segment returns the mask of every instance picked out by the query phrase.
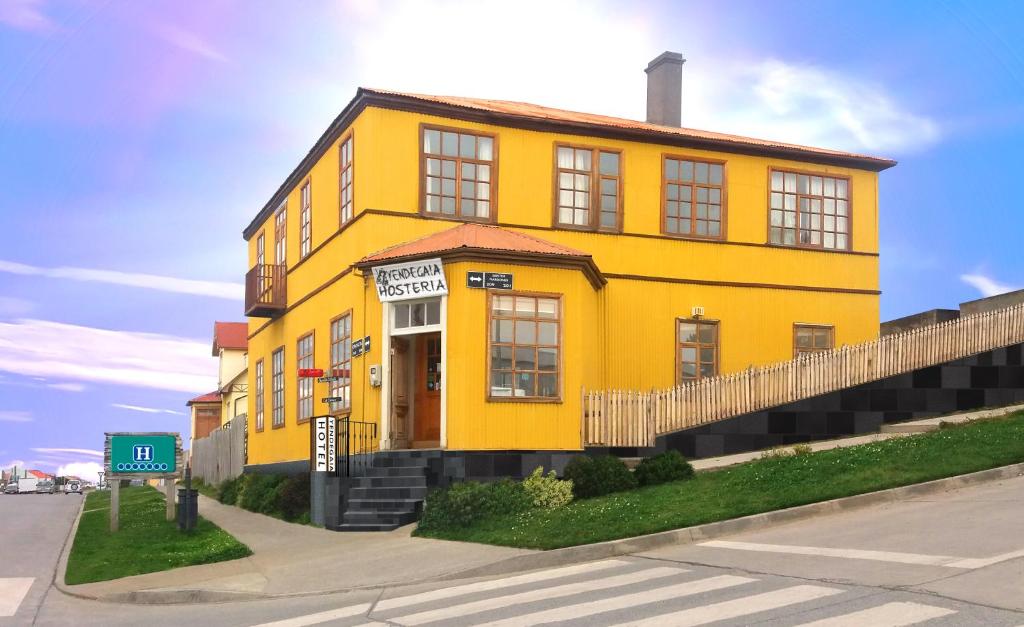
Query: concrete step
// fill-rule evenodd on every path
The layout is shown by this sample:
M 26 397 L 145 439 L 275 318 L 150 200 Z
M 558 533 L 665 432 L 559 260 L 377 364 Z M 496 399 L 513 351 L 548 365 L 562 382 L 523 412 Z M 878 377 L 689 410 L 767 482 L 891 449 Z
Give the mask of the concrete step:
M 383 500 L 406 499 L 422 499 L 426 497 L 427 489 L 424 485 L 423 487 L 354 487 L 349 490 L 349 499 Z
M 896 423 L 892 424 L 885 424 L 881 426 L 880 433 L 925 433 L 939 430 L 939 425 L 932 423 L 909 423 L 905 424 Z
M 380 512 L 348 511 L 343 515 L 342 524 L 349 525 L 390 525 L 399 526 L 412 523 L 416 521 L 418 517 L 415 512 L 394 512 L 388 513 Z
M 423 499 L 350 499 L 348 502 L 348 507 L 347 511 L 370 511 L 393 512 L 415 512 L 422 508 Z
M 395 467 L 418 468 L 426 468 L 428 464 L 428 460 L 421 457 L 393 457 L 375 456 L 372 463 L 372 468 L 388 468 Z
M 360 477 L 353 479 L 353 488 L 390 487 L 426 487 L 426 476 L 422 474 L 417 475 L 401 475 L 378 477 Z
M 379 477 L 423 475 L 426 470 L 426 466 L 388 466 L 386 467 L 373 467 L 367 468 L 361 476 L 366 477 Z
M 392 531 L 402 525 L 392 524 L 342 524 L 336 528 L 336 531 L 343 532 L 369 532 Z

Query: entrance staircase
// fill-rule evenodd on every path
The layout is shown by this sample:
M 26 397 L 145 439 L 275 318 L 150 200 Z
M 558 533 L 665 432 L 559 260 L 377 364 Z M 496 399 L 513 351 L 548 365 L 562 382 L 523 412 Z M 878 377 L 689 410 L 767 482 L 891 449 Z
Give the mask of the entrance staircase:
M 338 531 L 388 531 L 416 521 L 419 517 L 427 491 L 428 457 L 404 452 L 389 453 L 383 452 L 374 454 L 371 464 L 363 470 L 361 476 L 350 478 L 344 503 L 346 507 Z

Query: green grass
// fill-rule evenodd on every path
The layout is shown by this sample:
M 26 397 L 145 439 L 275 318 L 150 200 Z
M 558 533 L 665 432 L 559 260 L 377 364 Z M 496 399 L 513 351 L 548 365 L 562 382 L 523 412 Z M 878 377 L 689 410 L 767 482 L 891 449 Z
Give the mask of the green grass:
M 557 510 L 534 510 L 521 514 L 488 518 L 466 528 L 416 530 L 420 536 L 538 549 L 551 549 L 629 537 L 718 521 L 973 472 L 1024 461 L 1024 412 L 1008 418 L 977 422 L 929 433 L 802 455 L 762 459 L 718 471 L 698 473 L 693 479 L 578 501 Z
M 200 517 L 194 530 L 188 533 L 179 532 L 175 521 L 166 521 L 166 505 L 162 494 L 150 486 L 122 488 L 120 492 L 120 530 L 114 534 L 109 531 L 110 491 L 89 492 L 69 558 L 65 584 L 78 584 L 102 581 L 185 566 L 211 563 L 241 558 L 252 554 L 249 548 L 212 523 Z

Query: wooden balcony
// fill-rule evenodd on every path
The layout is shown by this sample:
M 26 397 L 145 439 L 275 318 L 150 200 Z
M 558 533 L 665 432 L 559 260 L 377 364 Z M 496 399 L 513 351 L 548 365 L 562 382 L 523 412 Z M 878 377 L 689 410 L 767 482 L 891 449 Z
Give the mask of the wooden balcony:
M 271 318 L 284 314 L 287 305 L 286 278 L 286 267 L 282 265 L 262 264 L 252 268 L 246 275 L 245 316 Z

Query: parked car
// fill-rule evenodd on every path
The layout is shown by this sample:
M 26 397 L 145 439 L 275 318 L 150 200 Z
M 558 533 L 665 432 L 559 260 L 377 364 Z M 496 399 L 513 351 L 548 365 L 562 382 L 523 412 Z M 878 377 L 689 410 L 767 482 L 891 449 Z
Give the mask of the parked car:
M 4 494 L 19 494 L 19 484 L 16 482 L 9 482 L 4 488 Z
M 73 493 L 80 494 L 82 493 L 81 483 L 78 481 L 72 481 L 67 482 L 64 487 L 64 491 L 65 495 Z
M 37 482 L 35 490 L 37 494 L 54 494 L 56 490 L 55 484 L 53 480 L 49 479 L 42 479 Z

